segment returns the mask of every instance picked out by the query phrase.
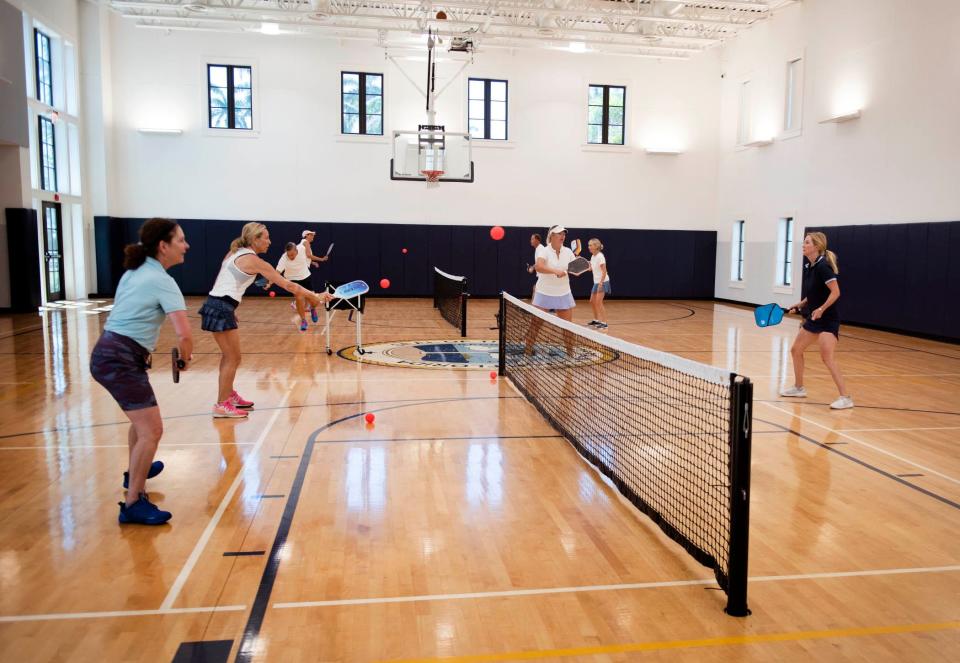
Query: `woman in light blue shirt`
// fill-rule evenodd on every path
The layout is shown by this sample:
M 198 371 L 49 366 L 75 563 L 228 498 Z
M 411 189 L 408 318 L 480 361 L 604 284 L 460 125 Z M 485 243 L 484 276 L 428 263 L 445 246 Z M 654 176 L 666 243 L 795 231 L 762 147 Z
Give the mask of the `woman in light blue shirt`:
M 180 354 L 188 367 L 192 359 L 192 338 L 183 297 L 176 283 L 166 270 L 183 262 L 188 246 L 181 227 L 173 220 L 154 218 L 145 222 L 139 231 L 140 243 L 125 246 L 124 266 L 127 270 L 119 282 L 112 310 L 91 356 L 91 374 L 114 398 L 130 421 L 128 472 L 124 473 L 123 486 L 128 489 L 125 502 L 120 503 L 119 522 L 158 525 L 165 523 L 173 514 L 159 509 L 148 500 L 144 482 L 162 471 L 163 463 L 154 459 L 163 430 L 159 408 L 147 375 L 151 353 L 155 350 L 161 326 L 165 318 L 170 317 L 177 335 Z

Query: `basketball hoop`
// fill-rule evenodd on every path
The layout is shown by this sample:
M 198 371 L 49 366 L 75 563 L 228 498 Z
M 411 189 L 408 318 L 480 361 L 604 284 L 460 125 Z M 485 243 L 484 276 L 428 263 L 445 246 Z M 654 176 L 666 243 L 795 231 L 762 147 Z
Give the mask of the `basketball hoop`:
M 443 170 L 422 170 L 421 173 L 425 177 L 427 182 L 432 183 L 437 183 L 440 179 L 444 172 Z

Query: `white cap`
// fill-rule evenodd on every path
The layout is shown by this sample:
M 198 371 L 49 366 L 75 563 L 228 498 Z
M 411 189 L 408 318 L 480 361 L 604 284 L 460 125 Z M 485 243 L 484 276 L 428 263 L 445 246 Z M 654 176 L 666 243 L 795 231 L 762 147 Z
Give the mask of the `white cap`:
M 304 230 L 302 233 L 302 238 L 306 238 L 308 235 L 312 234 L 316 235 L 315 231 L 309 230 Z
M 565 233 L 567 232 L 566 228 L 561 225 L 556 225 L 551 227 L 548 232 L 547 237 L 549 240 L 549 237 L 555 234 Z

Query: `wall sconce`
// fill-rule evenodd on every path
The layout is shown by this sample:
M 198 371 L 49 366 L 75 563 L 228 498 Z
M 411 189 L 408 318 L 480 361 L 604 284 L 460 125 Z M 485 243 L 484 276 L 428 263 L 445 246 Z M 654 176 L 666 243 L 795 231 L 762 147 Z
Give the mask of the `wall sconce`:
M 170 135 L 180 135 L 184 132 L 180 129 L 174 129 L 152 128 L 138 128 L 138 132 L 145 134 Z
M 669 155 L 673 156 L 678 155 L 683 153 L 682 150 L 677 149 L 659 148 L 645 148 L 645 153 L 652 155 Z
M 759 139 L 748 142 L 743 144 L 744 147 L 762 147 L 770 145 L 774 142 L 773 139 L 767 138 L 769 139 Z
M 860 118 L 861 116 L 861 109 L 856 110 L 851 112 L 830 117 L 819 121 L 820 124 L 829 123 L 841 123 Z

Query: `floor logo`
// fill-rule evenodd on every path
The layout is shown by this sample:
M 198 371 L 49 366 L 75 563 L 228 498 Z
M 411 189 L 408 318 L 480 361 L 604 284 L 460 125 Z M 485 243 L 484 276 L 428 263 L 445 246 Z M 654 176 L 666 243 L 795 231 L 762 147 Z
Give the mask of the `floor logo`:
M 427 341 L 402 341 L 371 344 L 363 346 L 363 355 L 358 354 L 355 346 L 350 346 L 339 351 L 339 356 L 349 360 L 380 365 L 416 368 L 449 368 L 465 370 L 489 370 L 498 368 L 499 345 L 497 341 L 475 340 L 431 340 Z
M 403 341 L 379 343 L 363 346 L 363 354 L 358 354 L 355 346 L 346 347 L 338 352 L 339 356 L 349 360 L 379 365 L 416 368 L 483 370 L 498 369 L 499 343 L 495 341 L 475 340 L 430 340 L 426 341 Z M 596 364 L 614 360 L 618 354 L 606 348 L 598 349 L 583 347 L 575 348 L 571 357 L 565 347 L 536 343 L 529 349 L 522 344 L 507 343 L 507 366 L 518 367 L 551 362 L 558 366 L 572 367 Z

